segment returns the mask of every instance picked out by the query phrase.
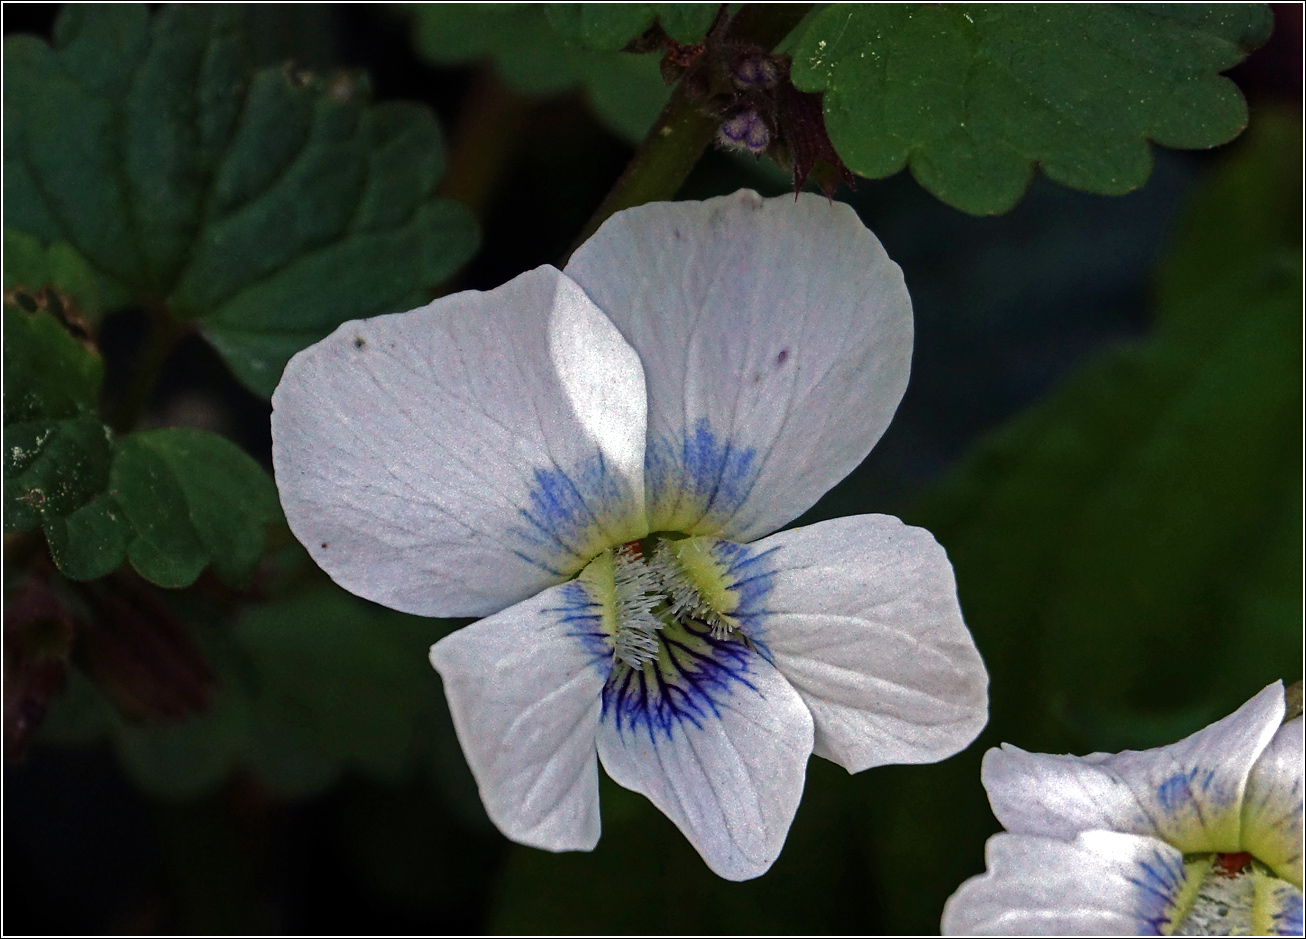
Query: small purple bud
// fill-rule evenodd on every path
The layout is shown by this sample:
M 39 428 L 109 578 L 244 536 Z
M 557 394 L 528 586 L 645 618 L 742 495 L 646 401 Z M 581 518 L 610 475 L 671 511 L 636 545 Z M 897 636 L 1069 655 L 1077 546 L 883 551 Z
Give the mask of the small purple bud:
M 740 61 L 732 71 L 732 79 L 737 88 L 743 89 L 760 87 L 765 88 L 773 87 L 780 78 L 780 70 L 776 64 L 771 58 L 764 56 L 750 56 Z
M 718 139 L 722 145 L 737 149 L 745 149 L 755 154 L 760 154 L 769 146 L 771 135 L 767 124 L 757 111 L 749 109 L 740 111 L 724 120 L 719 131 Z

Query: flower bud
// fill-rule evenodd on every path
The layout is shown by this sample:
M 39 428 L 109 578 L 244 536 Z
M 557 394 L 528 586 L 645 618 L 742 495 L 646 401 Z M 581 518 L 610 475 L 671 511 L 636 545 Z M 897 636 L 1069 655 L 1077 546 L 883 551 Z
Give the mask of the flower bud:
M 752 55 L 743 59 L 736 64 L 731 73 L 732 80 L 736 87 L 742 90 L 748 89 L 773 87 L 780 79 L 780 69 L 771 58 L 761 55 Z
M 736 149 L 745 149 L 755 154 L 760 154 L 765 151 L 771 141 L 771 131 L 762 117 L 756 110 L 748 109 L 737 112 L 724 120 L 719 131 L 718 138 L 721 145 Z

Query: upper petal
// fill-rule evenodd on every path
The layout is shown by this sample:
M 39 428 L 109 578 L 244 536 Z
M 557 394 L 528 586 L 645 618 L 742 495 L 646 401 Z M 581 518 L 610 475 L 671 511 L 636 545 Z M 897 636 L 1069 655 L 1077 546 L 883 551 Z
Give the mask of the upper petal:
M 1299 716 L 1281 726 L 1252 769 L 1248 782 L 1242 813 L 1242 847 L 1273 868 L 1279 876 L 1293 883 L 1300 889 L 1303 885 L 1303 718 Z
M 1250 770 L 1276 731 L 1284 711 L 1282 684 L 1277 682 L 1262 691 L 1233 714 L 1171 745 L 1149 750 L 1082 757 L 1029 753 L 1008 745 L 988 751 L 983 761 L 982 780 L 995 814 L 1008 831 L 1072 839 L 1079 832 L 1096 828 L 1158 837 L 1185 852 L 1242 851 L 1240 832 L 1243 797 Z
M 572 257 L 566 269 L 615 323 L 644 362 L 649 398 L 647 473 L 651 527 L 751 542 L 799 515 L 864 458 L 888 425 L 907 384 L 912 344 L 911 306 L 901 271 L 849 207 L 809 193 L 766 200 L 744 189 L 730 196 L 703 201 L 650 204 L 614 214 Z
M 987 673 L 960 612 L 952 569 L 943 548 L 923 529 L 906 526 L 896 518 L 871 515 L 836 519 L 780 533 L 741 549 L 728 576 L 759 583 L 764 577 L 769 589 L 744 591 L 736 615 L 750 636 L 765 646 L 778 669 L 802 696 L 815 721 L 815 752 L 855 772 L 883 764 L 935 762 L 959 751 L 976 737 L 987 721 Z
M 552 851 L 592 849 L 600 838 L 596 738 L 601 709 L 601 691 L 612 664 L 600 620 L 600 611 L 579 580 L 550 588 L 539 595 L 449 635 L 433 646 L 429 658 L 442 677 L 457 734 L 490 818 L 511 840 Z
M 730 880 L 744 880 L 764 874 L 778 857 L 801 798 L 807 760 L 812 748 L 812 719 L 798 695 L 764 658 L 738 639 L 716 640 L 708 633 L 669 625 L 660 636 L 662 658 L 638 670 L 618 666 L 604 695 L 604 711 L 598 739 L 599 754 L 607 773 L 619 784 L 645 795 L 679 827 L 715 873 Z
M 577 286 L 554 268 L 541 267 L 489 292 L 463 291 L 407 313 L 349 322 L 292 359 L 273 397 L 272 432 L 276 477 L 289 524 L 317 562 L 344 588 L 387 606 L 422 615 L 482 615 L 497 611 L 571 575 L 605 546 L 644 535 L 643 486 L 645 403 L 642 368 L 634 351 Z
M 1188 879 L 1181 853 L 1157 839 L 1104 831 L 1083 832 L 1072 843 L 1041 836 L 998 834 L 986 843 L 986 873 L 966 881 L 945 904 L 941 926 L 944 935 L 1157 935 L 1177 919 L 1176 903 Z

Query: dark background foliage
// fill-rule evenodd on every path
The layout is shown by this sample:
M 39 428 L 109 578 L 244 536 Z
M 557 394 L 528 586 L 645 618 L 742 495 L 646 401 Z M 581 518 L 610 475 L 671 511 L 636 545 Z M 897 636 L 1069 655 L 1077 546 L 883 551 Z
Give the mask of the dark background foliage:
M 717 881 L 670 824 L 641 798 L 603 781 L 604 837 L 596 853 L 556 856 L 510 845 L 487 822 L 458 749 L 424 647 L 453 625 L 394 615 L 330 591 L 274 529 L 261 570 L 272 599 L 231 617 L 229 588 L 203 578 L 170 603 L 201 658 L 132 646 L 134 632 L 87 652 L 23 760 L 5 765 L 5 929 L 10 932 L 933 932 L 944 897 L 982 867 L 982 840 L 996 829 L 977 779 L 983 749 L 1005 739 L 1029 749 L 1081 752 L 1165 744 L 1223 715 L 1271 681 L 1301 676 L 1301 7 L 1280 4 L 1272 40 L 1230 73 L 1250 102 L 1249 133 L 1212 151 L 1155 150 L 1152 176 L 1128 196 L 1090 195 L 1038 178 L 1009 213 L 976 218 L 941 202 L 904 173 L 840 190 L 904 269 L 917 317 L 912 381 L 894 423 L 870 458 L 803 519 L 886 511 L 933 530 L 955 563 L 963 608 L 992 675 L 992 724 L 967 752 L 936 767 L 890 767 L 854 776 L 813 758 L 803 803 L 781 859 L 770 874 L 746 885 Z M 441 289 L 489 289 L 538 264 L 557 262 L 629 161 L 632 140 L 592 92 L 524 93 L 545 80 L 503 51 L 507 65 L 429 65 L 404 14 L 372 6 L 264 7 L 254 33 L 262 61 L 366 71 L 377 102 L 417 100 L 431 107 L 447 137 L 448 165 L 436 195 L 463 204 L 481 227 L 480 249 Z M 212 429 L 269 464 L 268 403 L 239 382 L 213 346 L 192 333 L 174 346 L 142 411 L 146 425 Z M 97 340 L 105 361 L 104 411 L 118 414 L 150 345 L 150 311 L 136 307 L 106 320 Z M 767 163 L 709 151 L 678 194 L 699 199 L 749 185 L 768 195 L 786 192 L 788 179 Z M 3 31 L 50 36 L 57 7 L 7 4 Z M 105 706 L 188 713 L 195 693 L 203 714 L 162 730 L 122 720 Z M 111 651 L 128 647 L 157 669 L 156 680 L 115 685 Z M 257 694 L 203 679 L 237 660 L 256 676 Z M 6 541 L 6 600 L 26 557 Z M 177 698 L 138 702 L 141 687 Z M 585 81 L 604 82 L 601 62 Z

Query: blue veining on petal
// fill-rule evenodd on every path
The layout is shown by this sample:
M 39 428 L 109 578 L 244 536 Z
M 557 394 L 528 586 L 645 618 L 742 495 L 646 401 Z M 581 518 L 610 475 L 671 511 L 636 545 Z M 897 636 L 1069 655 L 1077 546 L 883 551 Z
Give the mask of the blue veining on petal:
M 1157 789 L 1157 800 L 1163 809 L 1172 814 L 1187 805 L 1197 805 L 1199 791 L 1211 801 L 1217 803 L 1227 803 L 1230 799 L 1225 787 L 1221 784 L 1217 770 L 1213 768 L 1192 767 L 1175 773 L 1162 782 Z
M 752 678 L 760 657 L 742 638 L 713 639 L 707 625 L 692 623 L 664 628 L 657 636 L 663 656 L 637 670 L 621 663 L 614 668 L 602 694 L 602 720 L 613 719 L 619 736 L 645 734 L 653 745 L 682 730 L 686 726 L 701 729 L 709 718 L 718 717 L 730 698 L 739 693 L 760 694 Z
M 1138 918 L 1139 935 L 1161 935 L 1164 927 L 1170 925 L 1175 900 L 1188 877 L 1181 858 L 1153 849 L 1150 858 L 1138 861 L 1137 874 L 1129 879 L 1130 883 L 1139 888 L 1137 896 L 1135 914 Z
M 1191 784 L 1197 772 L 1196 768 L 1173 774 L 1158 786 L 1156 794 L 1158 802 L 1165 811 L 1172 814 L 1183 805 L 1193 801 Z
M 764 601 L 773 588 L 774 577 L 778 570 L 776 554 L 782 549 L 778 546 L 761 551 L 751 546 L 725 541 L 716 541 L 713 551 L 725 570 L 725 579 L 729 588 L 739 593 L 738 605 L 731 615 L 745 621 L 766 614 Z
M 1302 936 L 1304 928 L 1303 915 L 1303 895 L 1301 891 L 1286 883 L 1276 888 L 1272 899 L 1277 902 L 1278 908 L 1272 915 L 1273 927 L 1276 935 L 1287 936 Z
M 610 469 L 601 452 L 597 452 L 570 471 L 560 467 L 538 468 L 534 471 L 534 485 L 529 495 L 529 506 L 519 509 L 520 523 L 507 532 L 517 540 L 513 553 L 554 576 L 564 577 L 574 573 L 579 562 L 587 561 L 592 538 L 604 525 L 618 520 L 633 510 L 634 500 L 626 481 Z
M 589 591 L 581 581 L 577 580 L 565 584 L 559 592 L 562 599 L 560 606 L 543 609 L 545 614 L 558 614 L 559 621 L 566 629 L 565 635 L 578 640 L 591 657 L 590 664 L 606 677 L 612 670 L 612 639 L 602 626 L 602 605 L 592 597 Z
M 738 604 L 731 614 L 754 645 L 767 661 L 773 663 L 773 658 L 766 643 L 766 618 L 771 612 L 766 602 L 773 588 L 778 566 L 776 554 L 783 550 L 779 545 L 762 551 L 753 546 L 718 540 L 714 546 L 714 553 L 724 569 L 724 578 L 729 588 L 737 592 L 739 596 Z
M 755 448 L 741 446 L 716 434 L 706 418 L 702 418 L 682 439 L 670 440 L 661 437 L 649 438 L 645 453 L 645 478 L 651 511 L 663 518 L 674 517 L 686 509 L 696 516 L 695 520 L 710 516 L 724 520 L 734 515 L 747 498 L 755 481 L 759 467 Z M 654 527 L 661 525 L 655 517 Z

